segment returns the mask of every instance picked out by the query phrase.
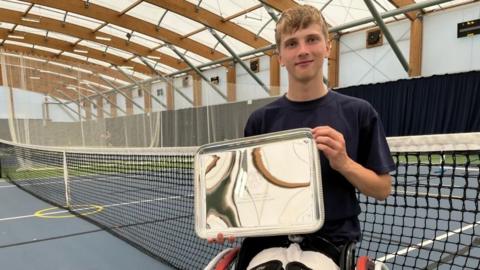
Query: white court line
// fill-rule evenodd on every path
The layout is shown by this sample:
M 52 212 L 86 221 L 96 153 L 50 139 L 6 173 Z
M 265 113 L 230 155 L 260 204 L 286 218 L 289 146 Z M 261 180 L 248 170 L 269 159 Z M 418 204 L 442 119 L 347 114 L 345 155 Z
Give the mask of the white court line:
M 417 195 L 428 197 L 438 198 L 451 199 L 465 199 L 465 197 L 461 196 L 456 196 L 446 195 L 435 193 L 416 192 L 410 191 L 400 191 L 392 189 L 395 193 L 395 194 L 402 195 L 409 195 L 414 196 L 412 195 L 419 196 Z
M 442 240 L 449 237 L 462 232 L 466 230 L 471 229 L 478 225 L 480 225 L 480 221 L 478 221 L 474 223 L 455 230 L 441 235 L 437 237 L 432 240 L 427 240 L 417 245 L 412 246 L 407 248 L 405 248 L 394 253 L 376 259 L 377 261 L 384 262 L 391 259 L 397 257 L 395 256 L 400 256 L 420 248 L 434 243 L 434 241 Z
M 467 167 L 466 169 L 462 166 L 452 167 L 454 166 L 445 166 L 442 168 L 450 170 L 456 169 L 454 170 L 466 171 L 466 170 L 470 171 L 474 171 L 476 172 L 480 171 L 480 168 L 471 167 Z M 441 166 L 438 167 L 441 168 Z
M 34 217 L 34 215 L 27 215 L 25 216 L 19 216 L 15 217 L 3 218 L 0 219 L 0 222 L 4 221 L 13 220 L 27 218 Z
M 16 181 L 20 183 L 19 185 L 23 187 L 24 186 L 37 186 L 53 184 L 64 184 L 64 180 L 47 182 L 35 183 L 21 184 L 22 181 L 28 181 L 26 180 L 19 180 L 21 181 Z M 77 180 L 68 180 L 68 183 L 89 182 L 100 181 L 102 180 L 96 179 L 79 179 Z M 34 181 L 43 178 L 30 178 L 27 180 L 31 181 L 32 180 Z M 7 187 L 16 187 L 15 185 L 11 185 Z
M 50 182 L 34 183 L 24 184 L 20 184 L 20 186 L 37 186 L 53 184 L 64 184 L 64 183 L 63 179 L 62 181 L 54 181 Z M 69 183 L 85 182 L 98 181 L 98 179 L 84 179 L 80 180 L 69 180 Z M 8 185 L 10 186 L 5 186 L 3 187 L 7 187 L 11 188 L 12 187 L 17 187 L 14 185 Z M 0 187 L 1 189 L 3 186 L 1 187 Z M 41 178 L 36 178 L 39 179 Z M 31 180 L 30 178 L 29 180 Z
M 192 197 L 195 195 L 193 194 L 188 194 L 190 195 L 182 196 L 175 196 L 162 198 L 143 200 L 131 202 L 120 203 L 108 205 L 103 205 L 104 208 L 120 206 L 134 204 L 146 203 L 150 202 L 161 201 L 172 199 L 179 199 L 187 197 Z
M 3 218 L 0 219 L 0 222 L 4 221 L 13 220 L 28 218 L 35 217 L 35 215 L 33 214 L 31 215 L 19 216 L 15 217 Z M 69 212 L 66 210 L 60 210 L 62 211 L 57 211 L 44 214 L 45 215 L 52 215 L 57 214 Z
M 192 194 L 190 194 L 186 196 L 174 196 L 162 198 L 153 199 L 136 201 L 130 202 L 119 203 L 115 204 L 105 205 L 101 206 L 104 208 L 120 206 L 128 205 L 133 204 L 147 203 L 149 202 L 162 201 L 172 199 L 177 199 L 195 196 Z M 5 221 L 21 219 L 27 218 L 36 217 L 33 213 L 32 215 L 28 215 L 22 216 L 4 218 L 0 218 L 0 222 Z M 70 212 L 67 210 L 58 210 L 60 211 L 56 211 L 43 214 L 45 216 L 59 214 L 66 213 Z M 75 209 L 75 211 L 89 210 L 93 207 L 87 207 L 83 208 Z

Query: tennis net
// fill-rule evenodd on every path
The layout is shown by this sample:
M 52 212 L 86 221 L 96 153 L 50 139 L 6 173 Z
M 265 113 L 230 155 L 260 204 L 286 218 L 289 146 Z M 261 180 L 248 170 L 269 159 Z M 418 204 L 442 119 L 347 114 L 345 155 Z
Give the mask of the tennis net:
M 83 217 L 165 263 L 179 269 L 201 269 L 225 246 L 211 245 L 196 236 L 194 231 L 193 188 L 193 155 L 196 148 L 95 149 L 52 148 L 26 146 L 0 141 L 0 162 L 2 174 L 18 186 L 40 198 Z M 389 138 L 389 142 L 397 168 L 392 174 L 393 184 L 391 196 L 382 202 L 361 195 L 357 196 L 363 210 L 360 218 L 364 237 L 356 250 L 359 255 L 367 255 L 385 263 L 392 269 L 477 269 L 480 264 L 480 214 L 479 210 L 480 190 L 480 133 L 443 136 L 428 136 Z M 241 244 L 239 239 L 234 245 Z
M 478 269 L 480 262 L 480 214 L 479 210 L 480 188 L 479 170 L 480 166 L 480 133 L 436 135 L 389 138 L 389 144 L 397 169 L 391 173 L 394 181 L 391 194 L 386 200 L 381 202 L 359 195 L 362 213 L 359 217 L 362 225 L 363 239 L 360 244 L 359 251 L 360 255 L 367 255 L 385 263 L 391 269 Z
M 193 158 L 196 148 L 182 148 L 100 149 L 66 149 L 50 147 L 36 147 L 0 142 L 0 162 L 3 176 L 22 189 L 58 207 L 63 208 L 95 224 L 166 264 L 178 269 L 198 269 L 207 264 L 214 255 L 221 250 L 221 247 L 207 244 L 205 240 L 196 237 L 194 229 L 193 166 Z

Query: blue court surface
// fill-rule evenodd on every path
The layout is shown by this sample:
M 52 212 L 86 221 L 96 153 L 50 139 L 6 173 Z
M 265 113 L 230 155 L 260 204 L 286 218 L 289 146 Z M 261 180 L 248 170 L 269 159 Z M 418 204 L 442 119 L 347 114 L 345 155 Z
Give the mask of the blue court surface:
M 167 270 L 172 269 L 142 252 L 125 242 L 94 225 L 79 218 L 73 216 L 61 209 L 49 209 L 53 207 L 12 185 L 0 178 L 0 260 L 2 264 L 1 269 L 17 270 L 32 269 L 73 269 L 99 269 L 103 270 L 112 269 L 120 270 L 143 269 Z M 57 211 L 58 214 L 41 217 L 42 210 L 47 211 Z
M 478 210 L 480 186 L 479 169 L 478 164 L 473 164 L 469 167 L 409 166 L 399 166 L 394 176 L 396 180 L 392 194 L 384 203 L 377 203 L 369 198 L 367 204 L 363 203 L 361 218 L 363 226 L 363 239 L 360 246 L 361 252 L 366 253 L 377 260 L 383 262 L 392 269 L 480 269 L 480 214 Z
M 363 239 L 357 248 L 359 255 L 367 255 L 384 263 L 391 269 L 480 269 L 480 215 L 478 209 L 480 189 L 478 163 L 468 167 L 404 166 L 399 166 L 393 174 L 395 180 L 391 196 L 382 203 L 360 195 L 361 212 L 360 216 L 363 232 Z M 126 239 L 139 243 L 162 258 L 166 258 L 180 269 L 201 269 L 223 247 L 207 244 L 196 236 L 193 227 L 193 190 L 190 171 L 161 171 L 135 170 L 128 173 L 100 173 L 96 172 L 71 176 L 69 187 L 72 202 L 79 207 L 86 205 L 87 213 L 80 209 L 75 210 L 90 219 L 122 234 Z M 82 219 L 72 217 L 45 218 L 70 214 L 40 201 L 6 182 L 0 182 L 0 231 L 2 235 L 0 242 L 0 258 L 9 265 L 8 269 L 133 269 L 170 269 L 121 240 Z M 52 201 L 61 200 L 65 193 L 63 179 L 53 177 L 21 180 L 24 189 L 32 189 L 47 196 Z M 156 181 L 154 176 L 161 176 L 167 181 Z M 52 211 L 61 211 L 51 216 Z

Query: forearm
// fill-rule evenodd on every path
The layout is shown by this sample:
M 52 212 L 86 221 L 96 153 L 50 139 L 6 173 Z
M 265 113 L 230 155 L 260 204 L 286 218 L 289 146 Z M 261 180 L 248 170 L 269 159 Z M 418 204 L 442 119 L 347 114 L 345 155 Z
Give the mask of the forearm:
M 385 174 L 379 175 L 373 171 L 369 169 L 364 167 L 356 162 L 350 159 L 338 170 L 345 178 L 363 194 L 369 196 L 376 198 L 378 200 L 383 200 L 387 198 L 391 191 L 391 177 L 389 174 Z

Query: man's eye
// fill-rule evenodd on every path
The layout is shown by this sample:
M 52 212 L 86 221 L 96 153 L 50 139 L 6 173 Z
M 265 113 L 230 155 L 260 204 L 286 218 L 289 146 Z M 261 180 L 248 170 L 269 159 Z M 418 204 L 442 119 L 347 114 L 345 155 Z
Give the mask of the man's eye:
M 310 37 L 312 38 L 308 38 L 307 42 L 311 43 L 314 42 L 318 41 L 320 39 L 317 37 Z
M 285 47 L 293 47 L 297 44 L 294 42 L 287 42 L 285 45 Z

